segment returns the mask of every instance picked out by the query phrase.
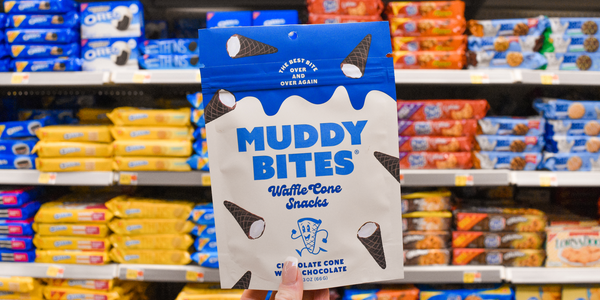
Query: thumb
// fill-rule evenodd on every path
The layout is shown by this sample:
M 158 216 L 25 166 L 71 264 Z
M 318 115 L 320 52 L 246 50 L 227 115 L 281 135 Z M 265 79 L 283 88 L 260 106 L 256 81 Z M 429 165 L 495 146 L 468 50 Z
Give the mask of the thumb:
M 275 296 L 275 300 L 302 300 L 303 292 L 303 284 L 301 274 L 298 267 L 298 259 L 294 257 L 288 257 L 285 262 L 282 273 L 282 281 L 277 292 Z

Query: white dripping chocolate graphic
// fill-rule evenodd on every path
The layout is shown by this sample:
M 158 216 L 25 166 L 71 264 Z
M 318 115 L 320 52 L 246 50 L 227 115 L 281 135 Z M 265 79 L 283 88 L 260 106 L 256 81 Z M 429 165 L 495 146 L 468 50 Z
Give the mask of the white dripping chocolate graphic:
M 364 74 L 368 57 L 371 41 L 371 34 L 367 34 L 363 39 L 343 61 L 340 66 L 342 71 L 346 77 L 353 78 L 361 78 Z
M 374 155 L 376 158 L 393 177 L 399 182 L 400 182 L 399 166 L 399 158 L 389 155 L 385 154 L 381 152 L 376 151 L 375 150 Z
M 248 289 L 248 288 L 250 284 L 252 274 L 251 271 L 247 271 L 232 287 L 232 289 Z
M 374 222 L 367 222 L 361 226 L 357 233 L 357 236 L 360 241 L 365 247 L 381 268 L 385 269 L 387 265 L 386 264 L 385 256 L 382 242 L 380 226 Z
M 236 105 L 236 99 L 234 95 L 230 92 L 224 89 L 220 89 L 215 93 L 210 101 L 207 105 L 204 111 L 205 119 L 205 123 L 207 124 L 212 121 L 235 109 Z
M 262 236 L 265 229 L 265 222 L 263 218 L 251 213 L 237 205 L 229 201 L 224 201 L 224 205 L 236 220 L 246 235 L 250 239 L 256 239 Z
M 278 53 L 278 49 L 274 47 L 252 39 L 242 36 L 238 34 L 233 34 L 228 40 L 226 45 L 229 56 L 234 59 L 262 55 Z

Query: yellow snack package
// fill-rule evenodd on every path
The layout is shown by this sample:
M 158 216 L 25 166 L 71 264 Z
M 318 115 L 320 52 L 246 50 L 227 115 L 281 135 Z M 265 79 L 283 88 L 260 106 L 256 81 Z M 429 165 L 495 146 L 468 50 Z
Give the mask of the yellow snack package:
M 108 236 L 109 230 L 108 226 L 105 224 L 85 224 L 81 223 L 71 224 L 64 224 L 42 223 L 34 222 L 32 226 L 35 232 L 43 236 L 83 236 L 104 237 Z
M 40 141 L 35 146 L 32 152 L 35 153 L 37 152 L 38 156 L 43 158 L 48 157 L 110 157 L 113 153 L 113 149 L 110 144 L 100 143 L 63 142 L 48 142 Z
M 187 283 L 184 287 L 181 292 L 190 293 L 201 293 L 208 289 L 209 290 L 214 289 L 221 290 L 220 284 L 218 283 L 208 283 L 204 282 L 202 283 Z M 236 291 L 234 290 L 225 290 L 228 291 Z M 242 291 L 244 290 L 239 290 Z
M 184 140 L 193 140 L 193 127 L 144 127 L 122 126 L 111 127 L 112 136 L 116 140 L 163 140 L 167 139 Z
M 105 291 L 109 291 L 113 288 L 115 280 L 84 280 L 62 279 L 50 279 L 46 281 L 49 286 L 60 287 L 68 287 L 85 289 L 94 290 Z
M 191 171 L 191 167 L 187 163 L 187 158 L 150 157 L 131 157 L 117 156 L 114 160 L 113 169 L 117 171 Z
M 562 300 L 595 300 L 600 299 L 600 285 L 596 285 L 590 284 L 592 285 L 564 285 L 562 289 Z
M 106 115 L 112 111 L 111 109 L 91 108 L 82 108 L 78 111 L 77 115 L 81 124 L 112 124 L 111 120 Z
M 32 292 L 34 289 L 39 287 L 40 283 L 35 279 L 31 277 L 20 277 L 14 276 L 12 277 L 0 277 L 0 291 L 5 292 L 16 292 L 23 293 Z
M 106 206 L 116 217 L 129 219 L 134 218 L 159 219 L 187 219 L 189 216 L 195 204 L 191 202 L 181 201 L 172 201 L 158 200 L 146 198 L 142 198 L 128 197 L 123 195 L 114 198 L 107 202 Z
M 127 250 L 114 248 L 110 251 L 110 255 L 113 261 L 120 263 L 135 264 L 157 264 L 180 265 L 190 264 L 191 260 L 189 253 L 187 251 L 179 250 L 137 250 L 139 249 Z
M 46 286 L 44 289 L 44 298 L 47 300 L 93 300 L 97 299 L 108 300 L 118 300 L 122 295 L 122 291 L 117 287 L 111 291 L 101 291 L 85 289 L 68 287 Z
M 561 300 L 562 296 L 562 285 L 515 285 L 515 300 Z
M 105 223 L 109 222 L 114 217 L 111 211 L 106 207 L 104 203 L 92 202 L 55 202 L 44 203 L 40 208 L 34 219 L 35 222 L 46 223 L 73 223 L 82 222 Z
M 72 264 L 95 265 L 101 265 L 106 264 L 110 262 L 110 258 L 107 252 L 86 251 L 72 250 L 36 250 L 36 263 L 49 263 Z
M 80 142 L 90 142 L 107 143 L 112 142 L 112 137 L 110 133 L 110 126 L 106 125 L 87 125 L 83 126 L 69 125 L 61 125 L 57 126 L 51 126 L 43 127 L 37 130 L 36 134 L 41 141 L 57 141 Z
M 66 236 L 47 236 L 35 235 L 33 242 L 38 249 L 51 250 L 82 250 L 105 251 L 110 250 L 110 243 L 108 238 L 98 238 Z
M 135 235 L 131 236 L 112 234 L 110 237 L 110 241 L 113 247 L 123 249 L 154 249 L 177 250 L 186 250 L 195 242 L 189 234 L 169 234 Z
M 177 300 L 218 300 L 223 299 L 227 300 L 240 299 L 242 294 L 244 290 L 238 289 L 224 290 L 220 289 L 219 284 L 195 283 L 188 283 L 182 290 L 176 299 Z
M 31 292 L 23 292 L 25 293 L 17 292 L 0 292 L 0 300 L 43 300 L 43 288 L 41 285 L 37 285 Z
M 113 165 L 113 160 L 110 158 L 36 158 L 36 169 L 42 172 L 65 172 L 88 171 L 112 171 Z
M 115 233 L 121 235 L 157 234 L 177 234 L 188 233 L 193 229 L 194 225 L 192 222 L 178 219 L 116 219 L 108 224 L 111 230 Z
M 191 108 L 171 109 L 142 109 L 130 107 L 121 107 L 115 109 L 110 113 L 107 114 L 108 118 L 117 126 L 189 126 L 190 124 Z
M 115 156 L 170 156 L 189 157 L 192 153 L 192 144 L 190 140 L 118 140 L 113 143 L 114 152 Z

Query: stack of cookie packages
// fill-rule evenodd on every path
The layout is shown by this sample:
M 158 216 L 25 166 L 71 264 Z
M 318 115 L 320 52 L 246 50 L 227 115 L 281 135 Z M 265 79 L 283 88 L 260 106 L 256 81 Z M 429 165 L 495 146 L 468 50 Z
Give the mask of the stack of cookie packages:
M 218 258 L 216 236 L 214 217 L 214 212 L 212 203 L 207 203 L 203 204 L 198 204 L 192 211 L 189 220 L 196 224 L 191 233 L 195 236 L 194 249 L 197 252 L 192 255 L 192 260 L 199 264 L 201 266 L 211 268 L 218 268 Z
M 548 62 L 546 70 L 596 71 L 600 71 L 600 53 L 598 53 L 600 36 L 598 34 L 598 27 L 600 23 L 600 18 L 549 18 L 549 30 L 546 32 L 544 45 L 542 51 Z
M 0 262 L 33 262 L 35 259 L 35 248 L 33 244 L 33 232 L 31 226 L 34 217 L 40 207 L 40 203 L 36 200 L 40 193 L 40 189 L 29 187 L 16 188 L 12 187 L 0 188 Z
M 76 2 L 69 0 L 52 1 L 40 0 L 32 1 L 18 0 L 4 1 L 4 8 L 7 13 L 7 22 L 6 37 L 10 54 L 12 58 L 10 66 L 12 71 L 19 72 L 81 71 L 80 50 L 79 44 L 80 40 L 79 28 L 80 20 L 78 10 L 79 6 Z
M 466 22 L 464 17 L 465 5 L 463 1 L 435 1 L 431 2 L 390 2 L 385 10 L 390 23 L 394 55 L 394 64 L 396 69 L 462 69 L 466 65 L 465 54 L 467 38 L 464 34 L 466 27 Z
M 381 14 L 384 6 L 381 0 L 365 0 L 361 1 L 347 0 L 307 0 L 307 7 L 309 14 L 309 24 L 316 24 L 348 23 L 361 22 L 367 22 L 382 21 Z
M 36 169 L 35 160 L 37 156 L 32 151 L 37 141 L 36 135 L 36 131 L 40 128 L 49 124 L 54 124 L 54 119 L 48 116 L 38 120 L 18 121 L 0 122 L 0 128 L 4 129 L 0 133 L 0 162 L 0 169 Z M 9 114 L 7 108 L 3 113 Z
M 209 165 L 207 145 L 205 123 L 204 109 L 202 93 L 198 92 L 196 93 L 187 95 L 187 99 L 192 105 L 191 122 L 195 127 L 193 135 L 195 141 L 193 145 L 194 154 L 187 161 L 190 166 L 193 170 L 209 171 Z

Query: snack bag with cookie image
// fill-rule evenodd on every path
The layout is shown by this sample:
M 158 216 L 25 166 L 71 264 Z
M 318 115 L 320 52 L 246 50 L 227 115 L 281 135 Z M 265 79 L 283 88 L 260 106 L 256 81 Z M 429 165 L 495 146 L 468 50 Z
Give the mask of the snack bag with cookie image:
M 56 58 L 45 58 L 23 59 L 15 59 L 11 60 L 11 67 L 13 71 L 20 72 L 50 72 L 81 71 L 81 61 L 79 58 L 69 57 L 58 57 Z
M 107 114 L 108 118 L 117 126 L 167 126 L 171 127 L 190 126 L 190 116 L 191 112 L 190 108 L 172 109 L 147 109 L 128 107 L 120 107 L 113 110 L 111 113 Z
M 480 119 L 484 117 L 489 109 L 489 106 L 487 100 L 397 100 L 398 118 L 402 120 L 443 120 L 450 119 L 454 120 L 471 119 Z
M 43 158 L 62 157 L 109 157 L 113 155 L 113 150 L 110 144 L 102 143 L 92 143 L 70 142 L 55 142 L 39 141 L 32 150 L 32 153 L 37 153 L 38 156 Z
M 309 13 L 309 24 L 332 24 L 351 23 L 372 22 L 381 21 L 382 19 L 380 15 L 368 15 L 364 16 L 354 15 L 339 15 L 317 14 Z
M 192 254 L 191 258 L 194 262 L 198 263 L 199 266 L 209 268 L 218 268 L 219 266 L 218 253 L 217 251 L 200 251 L 202 252 L 197 252 L 193 254 Z M 235 297 L 239 297 L 239 294 L 238 296 Z
M 512 287 L 508 284 L 493 284 L 491 285 L 463 285 L 464 288 L 458 288 L 452 285 L 447 286 L 443 285 L 439 285 L 429 286 L 425 285 L 419 286 L 420 290 L 420 300 L 440 300 L 453 299 L 476 300 L 509 300 L 514 299 L 514 293 Z
M 71 0 L 12 0 L 4 2 L 4 13 L 16 14 L 20 13 L 27 14 L 32 14 L 41 13 L 45 14 L 52 13 L 63 13 L 76 12 L 80 5 L 76 2 Z
M 181 172 L 192 171 L 187 161 L 189 159 L 186 157 L 146 156 L 116 156 L 113 161 L 112 166 L 113 170 L 128 171 L 176 171 Z
M 538 152 L 511 152 L 489 151 L 477 151 L 473 153 L 473 166 L 477 169 L 507 169 L 519 171 L 520 170 L 531 171 L 536 170 L 542 159 L 542 154 Z
M 545 231 L 547 219 L 544 213 L 535 209 L 520 209 L 522 208 L 511 209 L 495 207 L 475 207 L 467 209 L 459 209 L 454 211 L 454 222 L 458 231 L 481 231 L 504 232 L 541 232 Z
M 562 300 L 562 294 L 563 286 L 559 285 L 515 285 L 515 300 Z M 577 299 L 575 298 L 566 298 L 569 299 Z
M 453 251 L 452 265 L 501 265 L 509 267 L 542 267 L 546 254 L 544 250 L 540 250 L 526 249 L 522 250 L 514 249 L 465 249 L 455 248 Z
M 540 16 L 536 18 L 522 19 L 507 19 L 485 20 L 471 20 L 467 22 L 467 27 L 472 36 L 479 37 L 515 36 L 541 36 L 549 26 L 549 20 L 544 16 Z
M 136 264 L 154 264 L 177 265 L 185 265 L 191 263 L 191 258 L 189 252 L 182 250 L 153 250 L 127 249 L 113 248 L 110 252 L 110 256 L 112 260 L 119 263 Z
M 81 26 L 81 37 L 83 40 L 88 39 L 94 39 L 132 37 L 133 38 L 143 37 L 144 33 L 144 25 L 143 6 L 141 2 L 137 1 L 117 1 L 115 2 L 107 2 L 101 3 L 95 2 L 83 3 L 80 8 Z
M 507 232 L 492 232 L 470 231 L 452 231 L 452 248 L 479 248 L 496 249 L 500 248 L 521 249 L 542 249 L 545 239 L 545 234 L 538 232 L 521 232 L 517 233 Z
M 432 136 L 453 137 L 472 136 L 476 134 L 478 121 L 474 119 L 469 119 L 465 120 L 438 120 L 414 121 L 398 120 L 398 136 Z
M 538 169 L 553 171 L 600 171 L 600 153 L 555 153 L 545 152 L 543 160 Z
M 313 14 L 336 15 L 370 16 L 375 15 L 380 15 L 384 7 L 382 1 L 378 0 L 361 0 L 357 1 L 351 0 L 338 0 L 333 3 L 331 1 L 323 0 L 309 0 L 307 3 L 308 12 Z
M 47 250 L 78 250 L 101 251 L 107 251 L 111 248 L 111 244 L 107 238 L 91 237 L 78 237 L 70 236 L 72 237 L 60 236 L 45 236 L 37 235 L 33 238 L 33 242 L 37 248 Z
M 41 191 L 41 190 L 37 188 L 29 187 L 18 188 L 8 186 L 10 187 L 0 188 L 0 208 L 19 207 L 37 198 Z
M 547 251 L 548 255 L 546 263 L 546 267 L 595 267 L 600 266 L 600 247 L 598 247 L 599 236 L 598 238 L 599 230 L 582 228 L 578 229 L 551 231 L 547 233 Z
M 467 37 L 463 35 L 459 35 L 457 36 L 444 36 L 422 37 L 393 37 L 392 42 L 393 50 L 396 51 L 446 51 L 450 52 L 457 51 L 462 51 L 466 50 L 467 42 Z
M 451 52 L 425 51 L 414 52 L 404 51 L 396 51 L 393 53 L 394 57 L 394 67 L 397 69 L 462 69 L 466 64 L 463 50 Z
M 136 126 L 114 126 L 109 129 L 114 140 L 191 140 L 193 137 L 193 128 L 184 126 L 178 127 L 158 127 Z
M 140 57 L 139 51 L 140 43 L 137 38 L 125 38 L 81 39 L 82 67 L 82 71 L 108 71 L 125 69 L 126 70 L 138 70 Z
M 187 219 L 192 210 L 193 204 L 192 202 L 182 201 L 163 200 L 147 198 L 127 197 L 129 196 L 118 196 L 105 203 L 107 207 L 116 217 L 123 218 L 137 218 L 160 219 Z
M 477 134 L 482 135 L 497 135 L 504 136 L 508 135 L 521 136 L 543 136 L 545 132 L 546 119 L 539 117 L 522 118 L 518 117 L 486 117 L 477 121 L 478 125 Z
M 561 99 L 547 98 L 539 98 L 534 100 L 534 109 L 543 114 L 545 118 L 556 120 L 570 119 L 573 120 L 596 120 L 600 119 L 600 101 L 574 101 Z M 594 135 L 587 132 L 584 133 L 587 135 Z
M 401 194 L 402 204 L 402 214 L 406 213 L 420 211 L 448 211 L 452 209 L 451 198 L 451 191 L 439 190 L 441 191 L 423 192 L 417 192 L 406 194 Z
M 556 70 L 579 71 L 596 71 L 600 70 L 600 54 L 596 53 L 550 53 L 544 53 L 547 63 L 546 70 Z
M 420 18 L 416 19 L 410 18 L 405 18 L 393 17 L 389 19 L 392 36 L 419 37 L 444 36 L 455 36 L 463 34 L 465 31 L 467 23 L 463 17 L 455 18 Z
M 0 140 L 8 139 L 23 138 L 29 138 L 36 137 L 36 135 L 39 130 L 48 126 L 57 124 L 57 120 L 52 116 L 47 116 L 36 120 L 20 121 L 0 122 Z M 18 153 L 21 154 L 30 154 L 28 153 Z
M 471 152 L 400 152 L 400 168 L 413 169 L 470 169 L 472 166 Z
M 29 28 L 22 29 L 6 29 L 6 36 L 8 44 L 56 44 L 77 43 L 79 40 L 79 32 L 74 29 L 66 28 L 33 29 Z
M 449 265 L 450 261 L 450 250 L 446 249 L 427 249 L 425 250 L 404 250 L 404 262 L 406 266 L 440 266 Z
M 404 232 L 403 241 L 405 250 L 414 249 L 443 249 L 447 248 L 450 244 L 450 233 L 446 231 L 410 231 Z
M 513 52 L 539 52 L 542 48 L 545 42 L 545 38 L 544 35 L 528 35 L 524 36 L 510 36 L 488 37 L 483 37 L 469 36 L 468 41 L 468 49 L 475 52 L 484 51 L 489 51 L 504 52 L 508 51 Z
M 553 34 L 547 33 L 541 52 L 544 53 L 550 52 L 557 53 L 594 53 L 598 51 L 600 45 L 599 38 L 600 40 L 600 35 L 582 35 Z
M 598 26 L 600 23 L 600 18 L 548 18 L 549 24 L 552 34 L 569 35 L 596 35 L 598 32 Z
M 190 140 L 118 140 L 112 143 L 114 150 L 114 156 L 160 156 L 167 157 L 165 156 L 178 157 L 189 157 L 192 153 L 192 146 Z
M 433 2 L 389 2 L 385 12 L 389 17 L 416 18 L 464 18 L 465 3 L 461 1 L 437 1 Z
M 36 254 L 35 263 L 56 263 L 58 260 L 62 264 L 96 265 L 102 265 L 112 262 L 108 252 L 100 251 L 86 251 L 52 250 L 38 250 L 34 253 Z
M 420 151 L 441 152 L 470 152 L 473 148 L 473 141 L 472 137 L 430 137 L 426 136 L 420 137 L 415 137 L 399 136 L 399 148 L 400 152 L 416 152 Z
M 79 15 L 76 11 L 72 11 L 65 14 L 12 14 L 7 17 L 7 28 L 75 28 L 79 26 Z
M 540 152 L 544 150 L 545 140 L 542 136 L 526 136 L 522 135 L 518 136 L 506 135 L 475 135 L 476 144 L 475 149 L 478 151 L 489 151 L 512 152 Z
M 154 39 L 152 40 L 146 40 L 142 43 L 140 43 L 140 51 L 142 54 L 155 55 L 160 55 L 181 54 L 183 55 L 198 54 L 198 41 L 195 39 L 160 39 L 158 40 Z
M 556 136 L 558 135 L 563 136 L 600 136 L 600 122 L 595 120 L 548 120 L 546 126 L 547 136 Z
M 110 236 L 110 242 L 113 247 L 121 249 L 156 249 L 187 250 L 193 243 L 194 241 L 189 234 L 159 234 L 135 235 L 131 236 L 127 235 L 120 235 L 114 234 Z
M 542 54 L 535 52 L 528 52 L 506 51 L 502 52 L 490 51 L 469 51 L 467 54 L 467 61 L 469 69 L 528 69 L 533 70 L 540 69 L 548 63 L 547 58 Z
M 403 214 L 403 223 L 402 227 L 403 231 L 447 231 L 451 229 L 452 217 L 452 212 L 443 211 L 441 212 L 415 212 Z
M 33 58 L 54 57 L 73 56 L 78 57 L 80 54 L 80 46 L 76 43 L 70 43 L 72 44 L 56 45 L 52 44 L 46 45 L 42 45 L 12 44 L 9 46 L 10 50 L 10 53 L 13 58 Z
M 0 154 L 0 169 L 36 169 L 35 161 L 36 161 L 38 155 L 6 155 Z
M 347 24 L 266 26 L 253 28 L 237 27 L 200 30 L 200 60 L 203 84 L 202 93 L 206 140 L 195 141 L 194 148 L 199 153 L 188 161 L 195 169 L 210 166 L 215 225 L 202 224 L 195 227 L 195 234 L 207 238 L 215 235 L 222 288 L 274 289 L 281 280 L 281 263 L 289 256 L 297 258 L 302 266 L 312 264 L 311 273 L 305 273 L 307 290 L 396 279 L 403 277 L 403 258 L 395 254 L 402 253 L 402 206 L 400 200 L 400 162 L 397 143 L 398 129 L 393 71 L 393 58 L 385 56 L 391 52 L 389 25 L 384 22 Z M 214 255 L 212 251 L 196 253 L 201 264 L 211 263 L 202 258 Z M 352 219 L 331 212 L 355 212 Z M 313 261 L 332 261 L 327 265 L 315 266 Z M 327 274 L 327 280 L 317 280 L 320 273 Z
M 596 137 L 582 136 L 548 136 L 545 151 L 553 153 L 596 153 L 600 152 L 600 138 Z
M 117 218 L 108 224 L 111 230 L 115 233 L 121 235 L 136 235 L 159 234 L 183 234 L 188 233 L 193 230 L 194 224 L 184 219 L 119 219 Z

